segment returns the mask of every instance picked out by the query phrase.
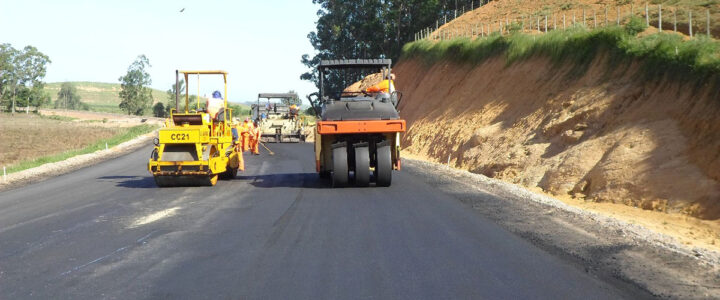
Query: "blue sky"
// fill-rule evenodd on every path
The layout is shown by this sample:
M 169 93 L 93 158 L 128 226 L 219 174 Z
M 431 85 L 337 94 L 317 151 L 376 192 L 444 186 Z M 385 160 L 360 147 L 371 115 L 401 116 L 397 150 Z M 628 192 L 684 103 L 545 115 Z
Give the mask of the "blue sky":
M 315 29 L 316 14 L 319 7 L 310 0 L 266 0 L 246 1 L 188 0 L 167 1 L 137 0 L 111 1 L 91 0 L 0 0 L 0 43 L 9 43 L 18 49 L 32 44 L 52 59 L 45 82 L 72 81 L 91 81 L 116 83 L 139 54 L 146 54 L 152 66 L 149 70 L 155 89 L 167 90 L 174 82 L 174 69 L 221 69 L 229 72 L 229 100 L 237 102 L 255 100 L 259 92 L 284 92 L 293 89 L 303 98 L 314 90 L 314 85 L 298 78 L 307 69 L 299 62 L 303 53 L 315 53 L 307 38 L 307 34 Z M 201 80 L 202 94 L 221 87 L 221 79 Z M 195 81 L 191 80 L 190 91 L 196 91 Z

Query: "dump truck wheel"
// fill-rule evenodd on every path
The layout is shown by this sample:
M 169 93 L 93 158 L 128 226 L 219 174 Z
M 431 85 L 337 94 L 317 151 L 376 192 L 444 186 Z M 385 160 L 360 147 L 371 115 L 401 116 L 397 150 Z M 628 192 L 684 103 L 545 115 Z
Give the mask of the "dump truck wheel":
M 347 185 L 348 181 L 348 172 L 347 151 L 346 147 L 338 147 L 333 149 L 333 161 L 332 184 L 333 187 L 343 187 Z
M 377 150 L 377 162 L 375 172 L 376 184 L 379 186 L 387 187 L 391 185 L 392 173 L 392 164 L 390 146 L 388 145 L 378 145 Z
M 369 164 L 370 166 L 369 148 L 366 146 L 363 147 L 355 147 L 355 182 L 357 186 L 361 187 L 365 187 L 369 186 L 370 178 Z

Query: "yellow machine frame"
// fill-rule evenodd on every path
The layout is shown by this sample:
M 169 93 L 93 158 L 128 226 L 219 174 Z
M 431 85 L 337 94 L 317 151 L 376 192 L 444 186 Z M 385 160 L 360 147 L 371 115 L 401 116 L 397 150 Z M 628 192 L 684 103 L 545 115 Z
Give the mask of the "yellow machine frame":
M 215 185 L 218 177 L 233 178 L 240 167 L 242 159 L 235 146 L 236 139 L 233 137 L 232 110 L 227 108 L 227 72 L 223 71 L 176 71 L 176 87 L 178 86 L 179 74 L 183 74 L 186 83 L 185 96 L 185 108 L 183 113 L 177 113 L 180 91 L 176 88 L 176 105 L 166 123 L 167 127 L 160 129 L 153 153 L 148 163 L 148 169 L 155 179 L 158 186 L 197 185 Z M 221 121 L 212 120 L 209 114 L 200 110 L 200 98 L 198 97 L 197 110 L 193 112 L 189 111 L 189 97 L 188 80 L 190 75 L 198 75 L 198 96 L 200 87 L 200 75 L 222 75 L 224 83 L 224 114 Z M 181 158 L 174 155 L 179 152 Z

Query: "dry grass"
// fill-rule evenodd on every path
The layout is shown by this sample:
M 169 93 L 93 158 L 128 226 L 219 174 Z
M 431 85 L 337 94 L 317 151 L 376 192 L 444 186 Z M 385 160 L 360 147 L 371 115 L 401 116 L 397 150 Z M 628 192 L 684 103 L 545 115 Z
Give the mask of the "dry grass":
M 17 114 L 13 117 L 9 114 L 0 114 L 0 139 L 2 146 L 0 150 L 0 165 L 9 167 L 19 162 L 60 153 L 71 150 L 76 150 L 84 148 L 102 139 L 110 138 L 122 131 L 124 129 L 102 127 L 96 124 L 73 121 L 60 120 L 34 115 Z

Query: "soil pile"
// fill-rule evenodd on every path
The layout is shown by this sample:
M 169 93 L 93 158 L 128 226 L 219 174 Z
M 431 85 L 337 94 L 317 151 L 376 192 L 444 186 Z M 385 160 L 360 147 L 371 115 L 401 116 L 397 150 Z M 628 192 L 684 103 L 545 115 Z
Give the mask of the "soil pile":
M 383 73 L 376 73 L 367 76 L 362 80 L 354 83 L 346 88 L 343 92 L 346 93 L 361 93 L 366 90 L 366 89 L 379 83 L 383 80 Z
M 647 82 L 637 66 L 611 67 L 603 57 L 597 58 L 586 73 L 579 77 L 571 75 L 571 66 L 559 67 L 546 58 L 538 57 L 507 66 L 505 57 L 496 57 L 476 66 L 439 63 L 429 67 L 418 61 L 403 61 L 395 68 L 397 88 L 405 93 L 400 108 L 401 114 L 408 122 L 408 132 L 403 136 L 402 145 L 410 153 L 462 169 L 530 187 L 538 187 L 552 195 L 567 195 L 588 201 L 621 203 L 650 210 L 681 212 L 704 219 L 715 220 L 720 219 L 720 91 L 712 87 L 665 80 Z

